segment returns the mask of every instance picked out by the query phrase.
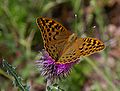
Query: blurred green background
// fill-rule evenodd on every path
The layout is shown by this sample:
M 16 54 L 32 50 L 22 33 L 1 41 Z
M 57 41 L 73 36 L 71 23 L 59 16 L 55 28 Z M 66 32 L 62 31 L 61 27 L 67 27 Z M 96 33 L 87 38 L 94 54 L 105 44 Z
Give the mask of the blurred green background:
M 37 26 L 36 22 L 36 18 L 40 16 L 45 17 L 50 17 L 57 20 L 62 24 L 68 29 L 72 31 L 77 33 L 79 37 L 94 37 L 99 39 L 105 42 L 106 46 L 105 50 L 99 53 L 94 54 L 88 57 L 81 58 L 81 63 L 75 65 L 69 77 L 59 82 L 60 87 L 66 91 L 120 91 L 120 1 L 118 0 L 0 0 L 0 66 L 1 68 L 2 58 L 6 59 L 10 64 L 16 67 L 17 72 L 24 80 L 24 82 L 30 85 L 30 91 L 45 91 L 45 86 L 46 82 L 43 77 L 41 77 L 35 65 L 35 57 L 43 47 L 43 43 L 40 32 Z M 2 69 L 0 69 L 0 91 L 17 91 L 17 88 L 13 86 L 10 75 L 9 75 Z

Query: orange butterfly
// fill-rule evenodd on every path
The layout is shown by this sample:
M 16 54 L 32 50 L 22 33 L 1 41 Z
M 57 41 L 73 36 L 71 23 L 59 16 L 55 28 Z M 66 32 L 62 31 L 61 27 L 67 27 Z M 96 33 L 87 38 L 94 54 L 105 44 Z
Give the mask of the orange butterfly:
M 37 23 L 39 28 L 40 28 L 42 36 L 44 43 L 45 50 L 49 53 L 50 56 L 54 59 L 56 63 L 60 63 L 63 64 L 73 62 L 80 58 L 81 56 L 85 56 L 90 55 L 96 52 L 103 50 L 105 47 L 104 43 L 101 41 L 95 38 L 78 38 L 76 34 L 69 31 L 63 26 L 59 23 L 56 21 L 49 18 L 43 18 L 39 17 L 38 19 L 37 17 Z

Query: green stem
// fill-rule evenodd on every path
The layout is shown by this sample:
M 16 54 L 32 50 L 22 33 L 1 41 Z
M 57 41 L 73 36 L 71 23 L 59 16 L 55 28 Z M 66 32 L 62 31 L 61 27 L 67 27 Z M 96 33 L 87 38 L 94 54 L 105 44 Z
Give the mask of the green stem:
M 2 64 L 3 68 L 7 70 L 5 71 L 9 72 L 7 73 L 15 78 L 14 79 L 13 84 L 14 82 L 16 86 L 22 91 L 29 91 L 29 86 L 25 85 L 22 84 L 22 80 L 20 76 L 16 73 L 15 68 L 6 61 L 3 59 Z

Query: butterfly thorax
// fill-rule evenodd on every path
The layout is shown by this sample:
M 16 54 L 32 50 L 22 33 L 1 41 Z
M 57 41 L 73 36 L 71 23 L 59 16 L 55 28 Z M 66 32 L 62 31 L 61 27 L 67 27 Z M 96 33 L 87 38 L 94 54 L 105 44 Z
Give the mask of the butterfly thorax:
M 77 36 L 74 32 L 72 35 L 70 35 L 68 39 L 66 44 L 67 44 L 64 48 L 63 52 L 62 53 L 62 54 L 74 43 L 77 38 Z

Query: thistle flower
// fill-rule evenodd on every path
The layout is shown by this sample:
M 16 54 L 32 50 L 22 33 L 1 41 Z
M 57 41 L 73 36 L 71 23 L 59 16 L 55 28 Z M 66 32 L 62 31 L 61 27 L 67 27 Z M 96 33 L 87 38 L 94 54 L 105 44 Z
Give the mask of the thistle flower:
M 74 62 L 62 64 L 59 63 L 59 64 L 55 62 L 55 60 L 50 57 L 47 51 L 43 50 L 42 50 L 41 54 L 43 55 L 39 58 L 40 59 L 36 61 L 36 63 L 40 71 L 40 74 L 46 78 L 44 79 L 47 79 L 48 81 L 48 79 L 52 82 L 55 80 L 61 79 L 67 77 L 70 73 L 71 69 L 74 64 L 78 63 L 79 60 L 77 60 Z

